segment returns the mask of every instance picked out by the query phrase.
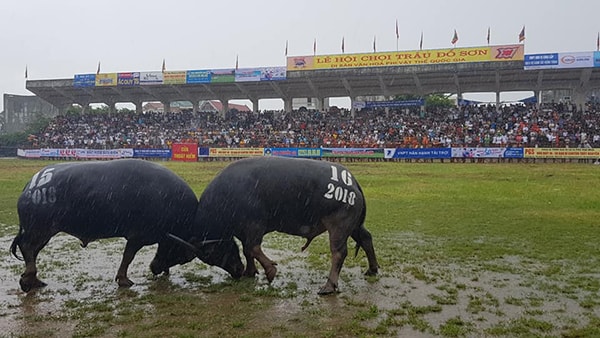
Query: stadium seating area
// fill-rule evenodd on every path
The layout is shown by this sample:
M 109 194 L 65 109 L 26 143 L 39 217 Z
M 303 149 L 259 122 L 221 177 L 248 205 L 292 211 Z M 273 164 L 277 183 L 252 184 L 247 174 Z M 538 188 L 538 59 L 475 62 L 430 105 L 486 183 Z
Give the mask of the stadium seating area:
M 583 111 L 576 111 L 573 106 L 560 104 L 545 105 L 538 109 L 532 105 L 504 105 L 498 113 L 494 106 L 465 106 L 457 108 L 425 110 L 415 109 L 358 111 L 353 119 L 345 109 L 336 114 L 313 111 L 275 112 L 271 111 L 230 113 L 224 118 L 210 112 L 194 112 L 162 113 L 148 112 L 138 115 L 133 112 L 116 114 L 111 116 L 95 114 L 59 116 L 52 120 L 46 129 L 38 135 L 31 135 L 25 148 L 98 148 L 102 149 L 130 147 L 149 148 L 164 148 L 175 142 L 196 142 L 205 147 L 447 147 L 502 147 L 511 146 L 534 147 L 585 147 L 600 148 L 600 105 L 587 105 Z

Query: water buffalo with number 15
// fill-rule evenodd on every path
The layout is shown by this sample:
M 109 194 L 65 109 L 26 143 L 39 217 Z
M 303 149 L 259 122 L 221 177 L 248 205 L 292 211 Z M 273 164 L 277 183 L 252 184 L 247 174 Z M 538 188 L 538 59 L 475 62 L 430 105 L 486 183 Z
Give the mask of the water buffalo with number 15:
M 198 257 L 203 261 L 207 256 L 213 261 L 219 257 L 229 257 L 236 254 L 233 237 L 237 237 L 241 241 L 246 262 L 245 276 L 254 276 L 257 272 L 255 258 L 262 266 L 270 283 L 276 275 L 276 264 L 263 253 L 261 246 L 264 234 L 275 231 L 303 237 L 308 240 L 302 249 L 306 248 L 314 238 L 324 232 L 328 231 L 331 256 L 331 267 L 327 281 L 319 291 L 320 295 L 337 292 L 339 274 L 347 254 L 347 240 L 351 236 L 356 243 L 356 251 L 362 247 L 368 259 L 368 269 L 366 273 L 372 275 L 377 273 L 378 265 L 370 233 L 365 229 L 366 203 L 360 186 L 348 169 L 339 164 L 316 160 L 279 157 L 258 157 L 239 160 L 227 166 L 212 180 L 201 195 L 193 228 L 196 241 L 212 242 L 201 247 L 192 241 L 187 243 L 195 249 Z
M 13 241 L 10 250 L 17 259 L 17 246 L 21 251 L 25 264 L 25 270 L 20 279 L 21 289 L 26 292 L 47 285 L 37 278 L 36 260 L 40 251 L 56 233 L 65 232 L 79 239 L 84 247 L 91 241 L 103 238 L 123 237 L 127 240 L 123 256 L 115 278 L 119 286 L 130 287 L 133 283 L 127 276 L 128 267 L 138 250 L 147 245 L 158 243 L 158 249 L 150 266 L 153 274 L 168 273 L 171 266 L 188 262 L 195 257 L 194 253 L 168 236 L 189 239 L 189 232 L 198 204 L 198 199 L 186 182 L 164 166 L 143 160 L 129 159 L 107 161 L 75 162 L 49 165 L 34 175 L 23 191 L 17 203 L 20 226 L 19 232 Z M 233 276 L 240 277 L 243 271 L 243 264 L 238 254 L 237 260 L 217 262 Z

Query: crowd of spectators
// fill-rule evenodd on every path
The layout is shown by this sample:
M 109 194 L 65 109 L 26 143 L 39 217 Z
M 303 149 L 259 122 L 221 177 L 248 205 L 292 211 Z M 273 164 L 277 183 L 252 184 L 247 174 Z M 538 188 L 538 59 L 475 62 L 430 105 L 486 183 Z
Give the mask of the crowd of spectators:
M 580 109 L 568 104 L 551 104 L 538 107 L 534 105 L 513 104 L 503 106 L 498 109 L 492 105 L 466 106 L 423 110 L 419 107 L 398 109 L 357 111 L 353 117 L 347 109 L 336 113 L 306 110 L 289 112 L 275 111 L 227 113 L 225 118 L 214 112 L 146 112 L 139 114 L 130 111 L 113 114 L 72 114 L 56 116 L 40 134 L 30 135 L 27 148 L 165 148 L 176 142 L 196 142 L 205 147 L 406 147 L 414 148 L 425 147 L 583 147 L 600 148 L 600 105 L 589 104 Z

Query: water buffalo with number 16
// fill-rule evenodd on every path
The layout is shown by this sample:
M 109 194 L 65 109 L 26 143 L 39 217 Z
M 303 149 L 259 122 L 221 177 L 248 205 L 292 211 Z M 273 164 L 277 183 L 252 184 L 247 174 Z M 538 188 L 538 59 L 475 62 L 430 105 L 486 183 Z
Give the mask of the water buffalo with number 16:
M 347 241 L 350 236 L 356 241 L 356 253 L 362 247 L 368 259 L 367 274 L 374 275 L 379 270 L 370 232 L 365 229 L 366 202 L 360 186 L 348 169 L 339 164 L 316 160 L 279 157 L 260 157 L 239 160 L 227 166 L 212 180 L 201 195 L 193 228 L 193 237 L 208 244 L 200 246 L 192 241 L 188 242 L 200 259 L 235 256 L 233 236 L 241 241 L 246 262 L 244 276 L 254 276 L 257 272 L 255 258 L 262 266 L 270 283 L 276 275 L 276 264 L 263 253 L 261 246 L 264 234 L 275 231 L 307 238 L 303 251 L 315 237 L 328 231 L 331 256 L 331 267 L 327 281 L 319 290 L 319 294 L 329 294 L 337 291 L 339 274 L 347 254 Z
M 143 160 L 129 159 L 120 159 L 108 161 L 76 162 L 49 165 L 34 175 L 23 191 L 17 203 L 20 226 L 19 232 L 13 241 L 10 250 L 18 259 L 17 248 L 21 251 L 25 264 L 25 270 L 20 279 L 21 289 L 26 292 L 47 285 L 37 278 L 36 260 L 40 251 L 56 233 L 65 232 L 79 239 L 84 247 L 91 241 L 103 238 L 123 237 L 127 240 L 123 256 L 116 277 L 119 286 L 129 287 L 134 283 L 127 276 L 128 267 L 138 250 L 144 246 L 158 243 L 157 252 L 150 266 L 153 274 L 168 273 L 171 266 L 188 262 L 195 257 L 193 252 L 170 237 L 189 239 L 189 230 L 195 215 L 198 203 L 197 197 L 185 181 L 164 166 Z M 233 256 L 231 261 L 221 260 L 217 263 L 235 277 L 240 277 L 243 271 L 243 264 L 238 254 L 237 260 Z

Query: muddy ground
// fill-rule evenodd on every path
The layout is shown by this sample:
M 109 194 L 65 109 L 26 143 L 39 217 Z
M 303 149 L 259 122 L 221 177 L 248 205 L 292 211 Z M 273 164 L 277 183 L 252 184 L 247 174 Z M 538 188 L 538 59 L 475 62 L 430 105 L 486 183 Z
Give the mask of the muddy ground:
M 303 242 L 284 235 L 277 235 L 266 238 L 266 254 L 279 263 L 276 280 L 269 286 L 262 274 L 254 280 L 236 286 L 222 270 L 209 267 L 196 260 L 186 265 L 172 268 L 170 277 L 152 277 L 148 267 L 156 246 L 146 247 L 139 252 L 129 270 L 129 276 L 136 284 L 128 290 L 119 289 L 113 279 L 123 250 L 124 240 L 116 239 L 90 243 L 87 248 L 81 248 L 75 238 L 65 235 L 55 236 L 40 255 L 38 267 L 41 279 L 49 284 L 46 288 L 27 294 L 18 289 L 18 280 L 24 264 L 9 255 L 8 250 L 12 237 L 0 237 L 0 337 L 35 336 L 232 336 L 387 336 L 410 337 L 451 336 L 555 336 L 594 332 L 600 312 L 596 298 L 600 276 L 587 273 L 566 262 L 559 273 L 549 273 L 543 264 L 518 257 L 500 257 L 495 261 L 474 263 L 452 262 L 437 258 L 427 262 L 417 262 L 401 257 L 393 257 L 399 248 L 418 247 L 428 240 L 409 234 L 398 234 L 397 238 L 389 237 L 378 244 L 387 250 L 381 250 L 382 269 L 379 278 L 365 278 L 360 271 L 366 268 L 364 253 L 356 259 L 349 256 L 342 271 L 339 294 L 323 297 L 315 294 L 327 275 L 328 252 L 316 252 L 327 245 L 317 243 L 312 253 L 298 252 Z M 181 334 L 177 329 L 157 328 L 165 316 L 165 304 L 147 300 L 157 295 L 168 296 L 170 292 L 179 300 L 195 293 L 214 314 L 196 319 L 196 326 Z M 84 304 L 108 305 L 113 313 L 108 319 L 103 319 L 101 306 L 91 307 Z M 254 303 L 251 311 L 243 304 L 249 300 Z M 176 307 L 187 306 L 185 301 L 172 303 Z M 309 255 L 325 263 L 316 265 Z M 150 323 L 154 321 L 158 324 L 142 326 L 141 322 Z M 327 240 L 322 235 L 317 241 Z M 99 315 L 89 315 L 96 310 Z M 144 313 L 138 316 L 130 312 Z

